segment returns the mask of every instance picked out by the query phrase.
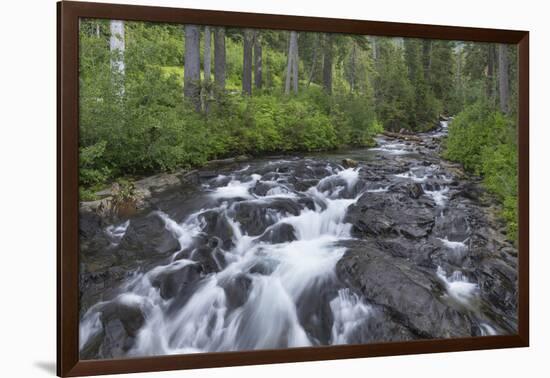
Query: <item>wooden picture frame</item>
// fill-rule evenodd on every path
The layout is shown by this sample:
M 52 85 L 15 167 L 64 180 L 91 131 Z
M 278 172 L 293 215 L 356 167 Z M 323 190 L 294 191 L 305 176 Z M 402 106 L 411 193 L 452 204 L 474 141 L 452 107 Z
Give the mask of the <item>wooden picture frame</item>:
M 63 1 L 57 4 L 58 37 L 57 92 L 57 280 L 57 375 L 62 376 L 74 376 L 155 371 L 320 360 L 460 351 L 499 348 L 524 347 L 529 346 L 529 32 L 519 31 L 351 20 L 185 9 Z M 519 183 L 518 332 L 514 335 L 476 337 L 320 347 L 309 347 L 288 349 L 196 354 L 110 360 L 79 360 L 79 276 L 79 240 L 78 127 L 79 111 L 78 30 L 79 18 L 91 18 L 176 23 L 186 23 L 291 30 L 424 38 L 518 44 L 518 115 Z

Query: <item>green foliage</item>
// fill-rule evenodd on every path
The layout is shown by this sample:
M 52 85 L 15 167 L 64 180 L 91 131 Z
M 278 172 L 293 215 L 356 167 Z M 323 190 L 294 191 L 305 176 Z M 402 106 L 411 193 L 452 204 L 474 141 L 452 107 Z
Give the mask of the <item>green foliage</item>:
M 503 206 L 502 216 L 507 222 L 509 238 L 513 240 L 517 239 L 517 158 L 518 154 L 516 142 L 516 130 L 513 120 L 483 103 L 477 103 L 468 107 L 456 117 L 450 125 L 448 138 L 446 142 L 446 148 L 445 157 L 451 160 L 461 162 L 467 170 L 484 177 L 484 184 L 488 190 L 495 194 Z
M 140 198 L 139 194 L 136 189 L 134 182 L 127 180 L 123 180 L 121 179 L 114 183 L 111 190 L 112 194 L 111 202 L 111 206 L 113 210 L 117 211 L 128 206 L 135 205 Z
M 415 39 L 405 39 L 405 62 L 407 67 L 409 80 L 414 90 L 414 94 L 407 103 L 408 124 L 412 130 L 421 131 L 432 129 L 437 123 L 438 116 L 442 109 L 440 103 L 435 97 L 426 77 L 429 67 L 424 67 L 422 58 L 423 50 L 422 41 Z
M 385 129 L 397 131 L 402 128 L 406 128 L 408 124 L 409 111 L 413 96 L 413 88 L 407 76 L 407 70 L 401 49 L 389 40 L 377 38 L 378 50 L 378 58 L 376 64 L 376 69 L 377 73 L 374 84 L 375 92 L 376 112 L 379 119 Z
M 101 165 L 106 146 L 106 142 L 104 141 L 99 142 L 99 143 L 85 147 L 79 148 L 80 168 L 80 183 L 83 185 L 92 185 L 100 183 L 106 180 L 110 175 L 110 170 L 106 167 Z

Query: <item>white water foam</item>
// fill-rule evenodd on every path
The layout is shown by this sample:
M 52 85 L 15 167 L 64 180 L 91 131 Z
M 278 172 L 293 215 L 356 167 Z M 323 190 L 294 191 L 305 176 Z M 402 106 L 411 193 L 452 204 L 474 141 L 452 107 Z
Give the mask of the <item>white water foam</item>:
M 350 291 L 348 288 L 339 290 L 337 297 L 330 302 L 330 305 L 334 320 L 331 332 L 331 338 L 332 344 L 346 344 L 351 342 L 350 338 L 353 336 L 358 327 L 366 322 L 372 311 L 371 307 L 364 302 L 360 297 Z
M 111 246 L 117 246 L 120 242 L 124 236 L 130 223 L 130 220 L 129 220 L 117 225 L 112 225 L 108 226 L 105 230 L 105 234 L 106 234 L 111 243 Z
M 477 284 L 469 282 L 465 276 L 459 271 L 454 271 L 449 278 L 445 271 L 438 265 L 437 271 L 437 275 L 442 281 L 445 285 L 447 292 L 451 298 L 455 300 L 459 303 L 463 305 L 469 305 L 472 299 L 477 293 L 479 289 Z
M 447 187 L 443 187 L 442 189 L 433 191 L 427 190 L 424 189 L 425 194 L 431 197 L 434 201 L 436 205 L 440 207 L 444 207 L 448 198 L 447 193 L 449 192 L 449 188 Z
M 446 238 L 436 238 L 439 240 L 443 243 L 444 246 L 454 251 L 461 252 L 465 252 L 468 248 L 464 241 L 452 241 L 448 240 L 448 238 L 444 237 Z

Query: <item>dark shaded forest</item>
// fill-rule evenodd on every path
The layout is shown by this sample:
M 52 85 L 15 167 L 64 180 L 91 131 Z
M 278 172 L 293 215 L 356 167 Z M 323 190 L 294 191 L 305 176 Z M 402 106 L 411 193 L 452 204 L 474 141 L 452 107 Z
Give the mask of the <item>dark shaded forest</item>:
M 462 163 L 471 173 L 483 176 L 486 187 L 501 201 L 510 236 L 515 239 L 517 227 L 517 145 L 516 139 L 517 69 L 515 46 L 481 43 L 287 31 L 240 29 L 191 25 L 176 25 L 81 19 L 80 30 L 80 180 L 82 200 L 94 199 L 97 190 L 113 182 L 165 171 L 201 166 L 210 160 L 246 154 L 255 155 L 331 150 L 375 145 L 374 137 L 385 130 L 396 132 L 422 132 L 437 128 L 440 118 L 453 116 L 443 158 Z

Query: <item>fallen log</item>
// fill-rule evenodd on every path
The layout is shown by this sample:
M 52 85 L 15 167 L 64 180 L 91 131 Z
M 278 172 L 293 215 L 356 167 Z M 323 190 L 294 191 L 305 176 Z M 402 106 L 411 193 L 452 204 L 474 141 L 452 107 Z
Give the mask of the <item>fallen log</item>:
M 421 138 L 415 135 L 411 135 L 399 133 L 392 132 L 388 131 L 385 131 L 381 134 L 387 137 L 397 139 L 401 139 L 407 141 L 422 142 Z

